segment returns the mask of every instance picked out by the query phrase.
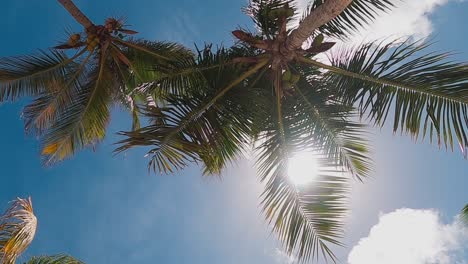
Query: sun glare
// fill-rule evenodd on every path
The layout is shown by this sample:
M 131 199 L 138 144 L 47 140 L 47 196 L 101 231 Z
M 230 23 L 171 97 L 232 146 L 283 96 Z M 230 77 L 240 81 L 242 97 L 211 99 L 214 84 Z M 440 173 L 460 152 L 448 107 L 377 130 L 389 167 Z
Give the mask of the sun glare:
M 314 153 L 310 152 L 304 152 L 297 155 L 289 159 L 288 170 L 288 174 L 293 183 L 297 185 L 300 185 L 308 183 L 314 180 L 317 176 L 319 171 L 318 168 L 318 164 L 317 157 Z

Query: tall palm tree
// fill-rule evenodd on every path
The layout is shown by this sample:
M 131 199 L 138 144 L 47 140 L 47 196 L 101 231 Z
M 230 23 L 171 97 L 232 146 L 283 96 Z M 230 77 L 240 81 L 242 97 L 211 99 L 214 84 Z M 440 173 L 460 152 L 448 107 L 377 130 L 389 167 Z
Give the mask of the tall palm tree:
M 144 114 L 151 120 L 150 124 L 137 130 L 122 133 L 125 137 L 117 151 L 122 151 L 137 146 L 149 146 L 150 168 L 158 172 L 167 173 L 182 169 L 192 162 L 201 163 L 206 174 L 219 174 L 225 166 L 253 146 L 260 180 L 266 184 L 262 197 L 263 211 L 290 255 L 294 254 L 303 261 L 322 256 L 335 262 L 336 258 L 329 245 L 341 245 L 342 219 L 346 212 L 346 200 L 349 174 L 361 180 L 368 176 L 371 165 L 363 127 L 356 115 L 378 126 L 384 126 L 389 119 L 393 119 L 393 130 L 407 133 L 415 138 L 428 136 L 431 140 L 436 139 L 439 145 L 452 148 L 456 139 L 464 155 L 468 146 L 468 65 L 449 61 L 449 54 L 441 54 L 427 51 L 429 46 L 423 42 L 396 41 L 389 44 L 371 42 L 355 47 L 344 48 L 331 54 L 329 64 L 317 59 L 317 55 L 334 48 L 335 42 L 324 41 L 325 37 L 337 40 L 349 38 L 360 27 L 372 22 L 380 11 L 389 11 L 397 1 L 383 0 L 317 0 L 311 4 L 297 27 L 291 28 L 287 25 L 299 11 L 289 0 L 251 0 L 245 11 L 254 21 L 258 32 L 252 33 L 245 30 L 237 30 L 232 33 L 240 42 L 233 47 L 212 51 L 210 46 L 198 51 L 197 68 L 201 70 L 204 81 L 192 86 L 188 93 L 168 96 L 164 104 L 142 107 Z M 288 163 L 290 158 L 303 151 L 313 152 L 319 159 L 320 171 L 308 185 L 296 185 L 288 176 Z
M 2 216 L 0 214 L 0 263 L 5 264 L 15 264 L 17 259 L 27 248 L 31 243 L 34 238 L 37 226 L 37 220 L 33 210 L 31 198 L 26 199 L 17 198 Z M 52 256 L 43 256 L 31 258 L 26 264 L 81 264 L 83 263 L 69 256 L 63 255 L 56 255 Z
M 84 147 L 94 145 L 103 138 L 110 118 L 110 107 L 117 103 L 130 109 L 134 118 L 134 129 L 139 126 L 136 103 L 147 99 L 143 88 L 152 85 L 153 80 L 164 79 L 170 83 L 183 81 L 183 78 L 167 78 L 167 74 L 186 65 L 191 65 L 193 61 L 193 54 L 181 46 L 173 43 L 143 41 L 130 38 L 136 32 L 125 28 L 124 21 L 108 17 L 103 26 L 94 24 L 77 8 L 71 0 L 58 0 L 83 27 L 84 32 L 71 33 L 67 41 L 49 50 L 39 52 L 33 55 L 0 59 L 0 101 L 15 100 L 19 97 L 32 96 L 34 101 L 24 108 L 25 130 L 41 136 L 43 147 L 42 153 L 47 164 L 63 159 Z M 164 87 L 160 87 L 160 93 L 164 91 Z
M 242 155 L 253 144 L 260 178 L 265 184 L 262 202 L 265 214 L 290 255 L 294 253 L 303 261 L 322 255 L 336 261 L 329 244 L 341 245 L 342 219 L 346 211 L 347 178 L 344 170 L 360 180 L 367 176 L 371 165 L 362 124 L 353 117 L 358 114 L 381 127 L 392 117 L 394 131 L 402 130 L 416 138 L 427 136 L 444 146 L 453 148 L 455 138 L 464 154 L 467 148 L 468 65 L 449 61 L 448 55 L 426 52 L 428 45 L 422 43 L 396 42 L 385 44 L 373 42 L 335 52 L 328 63 L 320 62 L 316 56 L 333 48 L 336 43 L 324 41 L 325 37 L 337 40 L 348 38 L 360 27 L 374 20 L 379 11 L 388 11 L 396 0 L 316 0 L 309 7 L 296 28 L 287 25 L 298 12 L 290 0 L 252 0 L 245 10 L 252 18 L 259 32 L 253 33 L 237 29 L 232 34 L 240 40 L 234 47 L 212 51 L 209 46 L 199 51 L 197 60 L 179 45 L 130 40 L 127 35 L 136 33 L 123 28 L 121 20 L 109 19 L 104 25 L 96 26 L 70 1 L 58 0 L 84 28 L 84 33 L 72 34 L 68 40 L 50 51 L 27 57 L 0 59 L 0 98 L 12 100 L 22 95 L 38 96 L 25 110 L 26 128 L 43 136 L 44 146 L 43 153 L 49 162 L 60 160 L 83 146 L 91 145 L 103 137 L 109 114 L 109 105 L 119 100 L 133 110 L 135 119 L 134 131 L 122 133 L 127 136 L 118 151 L 122 151 L 135 146 L 150 146 L 150 167 L 156 171 L 171 172 L 182 169 L 191 162 L 202 162 L 206 174 L 219 174 L 228 163 Z M 313 152 L 319 158 L 321 166 L 319 174 L 311 184 L 296 186 L 288 177 L 288 159 L 303 151 Z M 140 111 L 151 120 L 149 125 L 139 128 L 136 111 Z M 63 50 L 79 50 L 70 57 Z

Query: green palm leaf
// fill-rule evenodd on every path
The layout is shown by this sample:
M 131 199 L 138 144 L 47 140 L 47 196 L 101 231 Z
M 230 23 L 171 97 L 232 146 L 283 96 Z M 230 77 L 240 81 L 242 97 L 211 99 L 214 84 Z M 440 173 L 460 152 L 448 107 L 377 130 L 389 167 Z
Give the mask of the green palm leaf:
M 46 156 L 45 163 L 49 164 L 63 159 L 74 153 L 76 150 L 95 143 L 104 137 L 107 124 L 109 120 L 109 103 L 114 85 L 113 80 L 115 80 L 106 62 L 105 54 L 102 54 L 98 64 L 94 69 L 90 69 L 88 74 L 83 79 L 84 84 L 79 86 L 80 90 L 76 91 L 73 101 L 58 117 L 44 136 L 43 140 L 44 148 L 42 154 Z
M 271 114 L 269 120 L 264 122 L 265 128 L 258 138 L 261 143 L 257 148 L 257 166 L 262 181 L 266 182 L 265 190 L 262 195 L 263 210 L 289 254 L 296 254 L 300 260 L 306 261 L 312 258 L 318 258 L 320 254 L 326 259 L 336 262 L 336 257 L 330 248 L 330 244 L 341 245 L 338 240 L 342 235 L 342 218 L 346 212 L 345 199 L 348 187 L 346 178 L 340 174 L 339 164 L 330 159 L 326 155 L 318 154 L 321 158 L 319 175 L 310 175 L 312 181 L 306 186 L 298 187 L 290 179 L 288 175 L 288 159 L 298 153 L 305 151 L 312 151 L 318 153 L 323 150 L 320 146 L 308 143 L 315 141 L 313 137 L 306 133 L 309 129 L 310 121 L 300 116 L 301 111 L 297 111 L 295 100 L 282 100 L 278 108 L 269 107 L 265 108 L 278 113 L 275 115 Z
M 351 120 L 356 118 L 356 114 L 353 107 L 344 105 L 338 100 L 333 92 L 334 87 L 329 87 L 319 77 L 323 74 L 315 67 L 297 65 L 291 68 L 302 76 L 294 88 L 294 94 L 292 100 L 294 100 L 295 115 L 300 116 L 302 123 L 305 128 L 302 132 L 304 146 L 312 146 L 324 154 L 331 160 L 343 167 L 349 172 L 357 178 L 361 180 L 369 175 L 371 165 L 371 161 L 368 155 L 367 141 L 362 138 L 366 134 L 364 126 Z
M 298 94 L 301 110 L 305 115 L 304 120 L 310 121 L 308 131 L 302 135 L 308 135 L 313 142 L 304 145 L 312 144 L 316 148 L 326 155 L 329 159 L 334 161 L 360 180 L 365 177 L 369 176 L 371 165 L 371 161 L 368 155 L 368 151 L 367 142 L 362 137 L 365 133 L 362 125 L 348 120 L 353 118 L 352 108 L 342 106 L 339 102 L 334 102 L 328 96 L 329 101 L 317 103 L 316 99 L 321 97 L 316 95 L 324 91 L 310 89 L 310 87 L 306 87 L 299 85 L 296 88 Z
M 447 61 L 448 54 L 430 53 L 424 53 L 428 46 L 420 43 L 409 44 L 405 43 L 400 44 L 392 43 L 385 45 L 379 45 L 367 44 L 350 51 L 344 51 L 332 58 L 332 66 L 306 59 L 300 59 L 305 63 L 317 66 L 328 70 L 324 81 L 335 87 L 338 95 L 348 104 L 356 103 L 361 114 L 368 113 L 368 117 L 378 125 L 384 125 L 392 109 L 393 111 L 393 128 L 395 132 L 399 130 L 409 133 L 414 137 L 429 135 L 431 142 L 435 136 L 440 145 L 453 147 L 453 139 L 457 138 L 461 149 L 465 154 L 468 144 L 467 131 L 468 119 L 468 65 Z
M 23 109 L 23 118 L 25 121 L 25 130 L 28 132 L 33 132 L 38 135 L 42 135 L 55 121 L 59 114 L 63 112 L 73 101 L 76 91 L 80 89 L 78 79 L 86 69 L 87 63 L 93 54 L 91 52 L 82 62 L 70 64 L 66 71 L 63 72 L 61 78 L 52 80 L 48 83 L 47 90 L 38 94 L 36 99 L 35 99 Z
M 195 60 L 192 52 L 180 45 L 174 43 L 158 42 L 154 42 L 143 40 L 130 40 L 117 43 L 122 46 L 122 52 L 128 59 L 131 64 L 131 72 L 127 84 L 127 89 L 133 89 L 137 88 L 146 95 L 151 94 L 157 98 L 169 94 L 181 94 L 191 87 L 194 87 L 200 77 L 195 69 Z M 152 55 L 153 54 L 164 54 L 164 58 Z M 127 43 L 132 45 L 126 46 Z
M 251 100 L 252 96 L 245 96 L 244 91 L 235 90 L 244 79 L 258 71 L 265 63 L 257 65 L 244 73 L 245 69 L 234 65 L 221 66 L 203 72 L 207 80 L 200 89 L 193 90 L 189 96 L 179 95 L 173 95 L 166 98 L 164 107 L 149 107 L 146 116 L 153 120 L 153 124 L 132 132 L 121 133 L 128 137 L 118 143 L 123 145 L 116 150 L 120 152 L 138 145 L 149 146 L 157 146 L 148 152 L 148 156 L 151 156 L 150 168 L 156 171 L 167 173 L 184 168 L 189 162 L 200 161 L 204 162 L 206 173 L 218 173 L 226 163 L 246 145 L 249 127 L 249 112 L 241 111 Z M 216 65 L 220 64 L 228 54 L 221 50 L 216 56 Z M 200 61 L 213 59 L 212 55 L 206 55 Z
M 342 220 L 347 209 L 346 202 L 346 197 L 349 187 L 346 177 L 342 177 L 331 173 L 330 174 L 310 175 L 317 179 L 299 188 L 288 179 L 286 160 L 282 160 L 267 179 L 265 190 L 262 195 L 263 210 L 267 218 L 273 225 L 273 229 L 278 235 L 285 247 L 288 254 L 296 254 L 299 259 L 306 261 L 314 258 L 318 259 L 320 254 L 336 263 L 336 258 L 329 245 L 342 245 L 339 241 L 343 233 Z M 330 167 L 333 171 L 335 165 L 330 163 Z
M 64 255 L 54 255 L 52 256 L 43 256 L 33 257 L 25 264 L 82 264 L 84 263 L 70 256 Z
M 0 58 L 0 101 L 9 100 L 14 100 L 21 96 L 33 96 L 47 91 L 51 83 L 58 80 L 62 80 L 64 74 L 68 71 L 67 69 L 74 59 L 83 53 L 77 54 L 69 59 L 63 52 L 54 50 L 41 51 L 34 55 L 4 58 Z

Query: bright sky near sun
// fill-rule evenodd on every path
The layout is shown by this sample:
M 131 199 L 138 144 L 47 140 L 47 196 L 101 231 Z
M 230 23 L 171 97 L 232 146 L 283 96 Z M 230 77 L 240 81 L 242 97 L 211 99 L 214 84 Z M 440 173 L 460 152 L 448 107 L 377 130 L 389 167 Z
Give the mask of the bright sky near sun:
M 175 176 L 148 175 L 143 150 L 136 150 L 113 157 L 115 133 L 131 126 L 128 116 L 116 108 L 107 139 L 95 151 L 87 150 L 51 168 L 42 168 L 37 139 L 24 134 L 20 112 L 26 101 L 1 104 L 0 157 L 0 211 L 15 197 L 32 196 L 39 223 L 36 238 L 23 259 L 34 255 L 68 253 L 88 263 L 257 263 L 293 263 L 295 258 L 286 256 L 260 211 L 258 196 L 262 190 L 249 160 L 241 160 L 223 173 L 223 180 L 203 178 L 198 168 L 192 167 Z M 350 200 L 352 210 L 347 220 L 345 240 L 347 247 L 336 249 L 342 263 L 357 264 L 393 263 L 410 264 L 441 263 L 468 263 L 468 233 L 455 222 L 455 216 L 468 201 L 468 163 L 457 150 L 453 154 L 428 143 L 415 144 L 409 137 L 392 134 L 388 126 L 381 129 L 370 128 L 369 139 L 372 145 L 375 167 L 372 178 L 363 183 L 355 182 Z M 161 1 L 142 0 L 134 1 L 116 0 L 94 1 L 76 0 L 76 4 L 94 21 L 99 22 L 110 16 L 124 17 L 141 36 L 149 39 L 178 41 L 192 48 L 194 43 L 212 42 L 216 45 L 230 45 L 233 40 L 229 33 L 239 26 L 252 26 L 251 20 L 239 11 L 247 0 L 183 0 Z M 434 49 L 456 51 L 455 59 L 468 62 L 468 2 L 453 0 L 407 0 L 393 14 L 381 16 L 369 31 L 361 31 L 361 37 L 374 38 L 410 36 L 435 40 Z M 0 26 L 2 33 L 0 56 L 27 54 L 39 48 L 47 48 L 64 38 L 64 29 L 80 29 L 56 1 L 2 0 Z M 295 171 L 312 171 L 300 163 L 295 165 Z M 359 44 L 363 38 L 356 38 L 351 41 Z

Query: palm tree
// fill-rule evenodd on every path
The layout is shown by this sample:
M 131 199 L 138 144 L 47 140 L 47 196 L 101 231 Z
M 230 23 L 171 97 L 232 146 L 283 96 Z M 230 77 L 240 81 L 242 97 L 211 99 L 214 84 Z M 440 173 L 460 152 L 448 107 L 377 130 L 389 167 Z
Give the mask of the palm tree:
M 38 97 L 25 110 L 26 128 L 43 136 L 44 146 L 43 153 L 49 162 L 62 159 L 82 147 L 93 144 L 104 136 L 111 103 L 121 101 L 132 109 L 136 120 L 133 131 L 121 133 L 126 136 L 117 152 L 136 146 L 149 146 L 150 167 L 156 171 L 167 173 L 182 169 L 192 162 L 203 163 L 205 174 L 219 174 L 228 163 L 241 156 L 253 145 L 260 178 L 265 185 L 262 201 L 264 213 L 288 251 L 304 261 L 322 256 L 337 261 L 329 245 L 341 245 L 342 218 L 345 214 L 348 179 L 346 172 L 361 180 L 368 176 L 371 165 L 366 144 L 364 125 L 357 121 L 356 114 L 381 127 L 392 118 L 394 131 L 403 131 L 416 138 L 428 136 L 431 140 L 436 139 L 439 145 L 453 148 L 455 138 L 464 154 L 468 145 L 468 65 L 448 61 L 448 54 L 429 53 L 425 43 L 395 42 L 388 44 L 373 42 L 345 49 L 331 55 L 329 64 L 319 61 L 316 56 L 333 48 L 336 42 L 324 41 L 325 37 L 339 40 L 348 38 L 360 27 L 372 22 L 380 11 L 389 11 L 395 1 L 385 0 L 316 0 L 309 7 L 297 27 L 289 28 L 288 24 L 298 12 L 290 0 L 252 0 L 245 10 L 252 18 L 259 32 L 253 33 L 238 29 L 232 33 L 240 42 L 235 46 L 212 51 L 210 45 L 199 51 L 196 59 L 179 45 L 132 40 L 126 36 L 136 33 L 123 28 L 123 22 L 109 18 L 105 24 L 97 27 L 70 1 L 58 0 L 84 28 L 84 33 L 72 34 L 68 40 L 51 51 L 32 56 L 0 59 L 0 100 L 15 99 L 19 96 L 32 95 Z M 304 150 L 314 153 L 320 161 L 320 172 L 310 184 L 297 186 L 287 176 L 289 159 Z M 149 125 L 139 128 L 138 112 L 149 118 Z M 63 50 L 79 50 L 70 57 Z
M 35 133 L 42 138 L 43 150 L 46 164 L 64 159 L 83 147 L 94 145 L 103 138 L 110 118 L 110 107 L 115 104 L 122 105 L 130 109 L 134 118 L 133 128 L 139 127 L 136 103 L 146 101 L 144 87 L 154 85 L 150 82 L 159 79 L 163 79 L 170 83 L 184 81 L 182 77 L 176 79 L 165 76 L 176 68 L 179 69 L 193 62 L 193 54 L 181 46 L 173 43 L 143 41 L 130 38 L 136 32 L 125 28 L 124 21 L 108 17 L 103 26 L 94 24 L 69 0 L 58 0 L 83 27 L 84 33 L 71 33 L 67 41 L 47 51 L 41 51 L 34 55 L 5 58 L 0 58 L 0 101 L 15 100 L 19 97 L 32 96 L 34 101 L 25 107 L 23 114 L 26 131 Z M 164 87 L 160 87 L 160 93 L 165 92 Z
M 15 264 L 17 259 L 27 248 L 31 243 L 34 238 L 37 226 L 37 220 L 33 210 L 31 196 L 27 199 L 17 198 L 2 216 L 0 214 L 0 263 L 7 264 Z M 47 256 L 33 257 L 26 264 L 81 264 L 83 263 L 69 256 L 63 255 L 55 255 L 53 256 Z
M 260 179 L 266 185 L 261 199 L 264 213 L 283 243 L 287 252 L 304 261 L 322 256 L 335 262 L 336 258 L 329 245 L 341 245 L 342 219 L 346 212 L 346 200 L 349 174 L 360 180 L 368 176 L 372 162 L 369 158 L 364 126 L 356 116 L 378 126 L 384 126 L 389 119 L 393 119 L 393 130 L 405 132 L 415 138 L 426 136 L 443 146 L 453 148 L 455 138 L 464 154 L 468 146 L 468 65 L 449 61 L 449 55 L 426 51 L 430 46 L 422 42 L 397 41 L 386 44 L 379 42 L 366 43 L 356 47 L 345 48 L 331 55 L 328 64 L 317 59 L 317 55 L 331 49 L 336 43 L 324 41 L 325 37 L 337 40 L 349 38 L 360 27 L 372 22 L 380 11 L 389 11 L 396 1 L 384 0 L 318 0 L 313 2 L 297 27 L 288 29 L 288 24 L 299 11 L 289 0 L 251 0 L 245 11 L 254 21 L 258 32 L 253 34 L 245 30 L 237 30 L 232 33 L 240 41 L 235 46 L 212 51 L 210 45 L 198 51 L 197 66 L 204 80 L 182 94 L 170 94 L 163 103 L 141 108 L 151 123 L 137 130 L 122 133 L 125 137 L 117 151 L 123 151 L 136 146 L 149 146 L 150 168 L 157 172 L 168 173 L 182 169 L 192 162 L 201 163 L 206 174 L 219 174 L 228 163 L 240 157 L 253 146 Z M 318 158 L 321 166 L 319 174 L 307 185 L 295 185 L 288 176 L 288 163 L 290 158 L 303 151 L 313 152 Z M 148 88 L 148 93 L 157 92 Z

